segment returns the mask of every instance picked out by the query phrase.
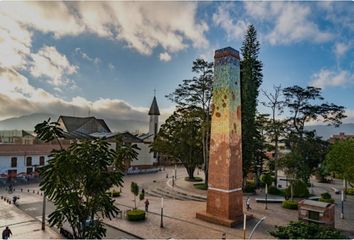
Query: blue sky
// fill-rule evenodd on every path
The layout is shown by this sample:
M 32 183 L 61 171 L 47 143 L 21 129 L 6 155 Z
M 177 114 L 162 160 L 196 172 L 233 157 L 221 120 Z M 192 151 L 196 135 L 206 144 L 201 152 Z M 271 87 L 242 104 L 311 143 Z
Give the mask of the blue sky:
M 354 122 L 354 19 L 354 2 L 69 2 L 0 2 L 0 119 L 40 112 L 81 115 L 86 117 L 89 107 L 95 115 L 103 118 L 146 119 L 146 113 L 151 102 L 154 88 L 164 118 L 173 111 L 173 104 L 163 96 L 172 92 L 183 79 L 192 77 L 191 68 L 192 61 L 199 56 L 212 61 L 214 50 L 227 46 L 239 49 L 248 24 L 255 24 L 261 44 L 260 58 L 264 64 L 262 89 L 269 91 L 273 85 L 291 86 L 296 84 L 301 86 L 314 85 L 323 88 L 323 95 L 326 100 L 346 107 L 348 118 L 345 122 Z M 264 99 L 261 93 L 259 100 Z M 259 111 L 265 111 L 261 106 Z

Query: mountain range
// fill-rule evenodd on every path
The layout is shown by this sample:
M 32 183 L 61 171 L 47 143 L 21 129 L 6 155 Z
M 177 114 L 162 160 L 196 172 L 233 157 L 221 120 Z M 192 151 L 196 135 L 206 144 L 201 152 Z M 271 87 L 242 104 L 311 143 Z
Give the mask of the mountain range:
M 19 117 L 7 119 L 0 121 L 0 130 L 11 130 L 16 129 L 21 130 L 33 131 L 36 124 L 42 122 L 50 117 L 52 121 L 56 121 L 58 119 L 59 115 L 50 114 L 46 113 L 34 113 L 36 114 L 27 115 Z M 144 120 L 136 120 L 108 119 L 104 119 L 111 131 L 116 131 L 121 132 L 125 131 L 136 132 L 146 132 L 148 129 L 148 119 Z M 343 132 L 346 134 L 354 134 L 354 123 L 345 123 L 338 127 L 323 125 L 313 125 L 304 127 L 308 130 L 315 130 L 318 136 L 322 136 L 324 140 L 328 139 L 331 135 L 336 134 Z
M 35 113 L 35 114 L 20 116 L 22 117 L 11 118 L 0 121 L 0 130 L 12 130 L 16 129 L 21 130 L 34 131 L 34 126 L 39 123 L 43 122 L 45 120 L 51 119 L 51 121 L 55 121 L 60 117 L 57 115 L 46 113 Z M 134 120 L 128 119 L 130 120 L 114 119 L 104 119 L 111 131 L 116 132 L 114 131 L 121 132 L 127 131 L 134 132 L 138 131 L 141 132 L 147 132 L 148 128 L 148 121 L 140 120 Z

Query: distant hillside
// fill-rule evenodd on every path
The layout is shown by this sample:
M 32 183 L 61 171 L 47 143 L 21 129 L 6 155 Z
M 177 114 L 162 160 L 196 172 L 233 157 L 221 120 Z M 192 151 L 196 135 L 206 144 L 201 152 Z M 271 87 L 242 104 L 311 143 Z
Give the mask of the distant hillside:
M 55 115 L 46 113 L 34 113 L 36 114 L 27 115 L 15 118 L 11 118 L 4 120 L 0 121 L 0 130 L 6 130 L 21 129 L 31 131 L 33 131 L 35 125 L 49 118 L 54 121 L 58 120 L 59 115 Z M 142 120 L 132 120 L 110 119 L 104 119 L 111 130 L 112 131 L 135 131 L 146 132 L 148 129 L 148 117 L 146 121 Z
M 316 132 L 318 136 L 322 136 L 324 140 L 325 140 L 331 137 L 331 135 L 338 134 L 341 132 L 343 132 L 346 134 L 354 134 L 354 123 L 346 123 L 348 124 L 343 124 L 338 127 L 323 125 L 316 125 L 304 127 L 308 130 L 316 130 Z

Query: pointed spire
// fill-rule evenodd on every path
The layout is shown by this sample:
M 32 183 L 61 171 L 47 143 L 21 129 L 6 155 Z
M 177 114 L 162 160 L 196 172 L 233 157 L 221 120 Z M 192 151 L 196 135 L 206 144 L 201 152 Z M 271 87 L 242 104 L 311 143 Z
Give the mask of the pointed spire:
M 156 97 L 154 96 L 150 109 L 148 115 L 160 115 L 159 109 L 157 104 Z

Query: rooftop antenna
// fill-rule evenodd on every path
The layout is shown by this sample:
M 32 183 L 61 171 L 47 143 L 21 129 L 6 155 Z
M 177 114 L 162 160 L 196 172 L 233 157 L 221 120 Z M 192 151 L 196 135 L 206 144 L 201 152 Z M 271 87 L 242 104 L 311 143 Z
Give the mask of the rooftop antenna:
M 154 97 L 156 97 L 156 89 L 154 89 Z

